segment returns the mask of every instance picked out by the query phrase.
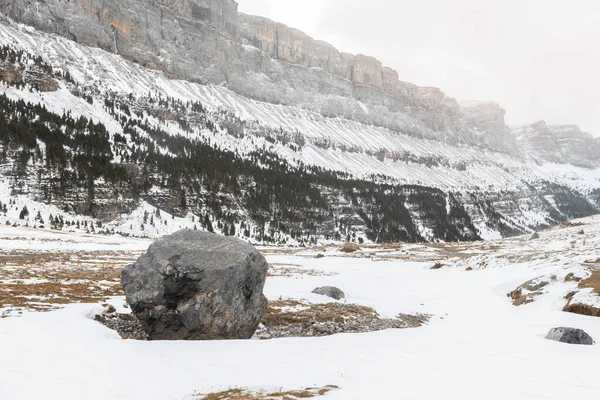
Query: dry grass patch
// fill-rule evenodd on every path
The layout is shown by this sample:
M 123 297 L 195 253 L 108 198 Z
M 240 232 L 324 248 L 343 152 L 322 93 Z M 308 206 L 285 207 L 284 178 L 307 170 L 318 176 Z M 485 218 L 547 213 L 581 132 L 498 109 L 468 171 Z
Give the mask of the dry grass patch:
M 579 284 L 579 288 L 582 289 L 592 288 L 596 294 L 600 295 L 600 271 L 594 271 L 588 279 L 582 280 Z
M 582 279 L 578 277 L 572 272 L 568 274 L 567 274 L 564 279 L 565 282 L 580 282 L 581 280 Z
M 564 221 L 560 223 L 559 228 L 563 229 L 566 228 L 574 227 L 585 226 L 586 224 L 582 222 L 574 221 Z
M 383 243 L 379 246 L 382 248 L 388 250 L 397 250 L 402 248 L 405 244 L 404 242 L 392 242 L 390 243 Z
M 269 268 L 267 274 L 268 277 L 288 277 L 304 275 L 307 276 L 333 276 L 338 274 L 331 272 L 327 272 L 305 268 L 300 265 L 292 264 L 269 264 Z
M 557 277 L 553 275 L 552 276 L 533 279 L 526 282 L 522 284 L 513 291 L 508 293 L 507 296 L 513 300 L 513 305 L 519 306 L 531 303 L 536 300 L 534 299 L 543 293 L 542 289 L 550 284 L 551 281 L 555 281 Z
M 354 243 L 345 243 L 340 249 L 341 252 L 348 253 L 352 253 L 360 250 L 360 246 Z
M 600 317 L 600 309 L 586 304 L 573 304 L 569 301 L 563 309 L 563 311 L 577 314 L 589 316 Z
M 300 323 L 320 323 L 331 322 L 340 323 L 346 320 L 370 318 L 377 318 L 379 315 L 373 308 L 352 304 L 331 303 L 319 304 L 305 304 L 295 300 L 280 300 L 271 302 L 270 301 L 261 323 L 268 327 L 288 325 Z
M 574 294 L 567 297 L 568 301 L 563 310 L 567 312 L 596 317 L 600 317 L 600 309 L 587 304 L 572 303 L 572 299 Z M 586 279 L 581 281 L 578 286 L 579 289 L 592 289 L 596 294 L 600 295 L 600 271 L 593 271 L 591 275 Z
M 57 306 L 72 303 L 94 303 L 103 301 L 108 297 L 115 296 L 123 294 L 120 282 L 120 276 L 122 268 L 133 261 L 140 255 L 136 252 L 113 251 L 73 252 L 18 252 L 14 251 L 0 256 L 0 308 L 17 310 L 24 309 L 36 311 L 49 311 L 57 308 Z
M 408 327 L 418 327 L 422 326 L 427 323 L 430 319 L 432 315 L 420 314 L 412 315 L 408 314 L 404 314 L 400 313 L 402 314 L 398 314 L 396 318 L 401 320 L 405 322 L 406 323 Z
M 243 389 L 230 389 L 225 391 L 213 393 L 205 395 L 201 395 L 196 400 L 293 400 L 319 397 L 324 395 L 331 391 L 340 388 L 334 385 L 330 385 L 320 388 L 309 388 L 300 390 L 273 392 L 274 393 L 257 392 L 253 392 Z

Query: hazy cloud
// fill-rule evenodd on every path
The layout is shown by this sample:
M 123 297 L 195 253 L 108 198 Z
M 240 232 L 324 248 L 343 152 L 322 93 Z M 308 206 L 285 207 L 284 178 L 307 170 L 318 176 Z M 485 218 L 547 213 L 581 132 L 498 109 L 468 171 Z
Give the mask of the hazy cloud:
M 401 79 L 425 86 L 437 86 L 449 95 L 461 99 L 495 100 L 508 110 L 507 123 L 522 124 L 543 119 L 550 123 L 578 124 L 585 130 L 600 136 L 600 80 L 597 76 L 600 69 L 600 3 L 596 0 L 418 0 L 239 0 L 241 11 L 266 16 L 302 30 L 314 37 L 328 41 L 343 51 L 373 55 L 398 71 Z

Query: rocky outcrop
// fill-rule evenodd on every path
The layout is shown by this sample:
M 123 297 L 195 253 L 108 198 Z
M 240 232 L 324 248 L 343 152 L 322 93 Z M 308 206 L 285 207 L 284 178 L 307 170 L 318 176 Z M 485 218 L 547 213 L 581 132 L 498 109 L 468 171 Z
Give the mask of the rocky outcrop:
M 8 62 L 0 62 L 0 79 L 10 84 L 15 84 L 22 83 L 23 79 L 21 70 L 17 68 L 12 64 Z
M 265 259 L 253 246 L 239 239 L 222 237 L 211 233 L 189 230 L 182 230 L 170 236 L 166 236 L 153 243 L 146 254 L 140 257 L 136 263 L 125 268 L 122 275 L 122 282 L 128 303 L 151 340 L 191 340 L 248 339 L 254 334 L 266 309 L 267 301 L 262 292 L 268 267 Z
M 32 66 L 24 70 L 23 75 L 23 81 L 31 85 L 39 91 L 44 92 L 53 92 L 57 91 L 59 87 L 58 82 L 51 77 L 48 73 L 41 68 L 37 66 Z
M 9 62 L 4 61 L 0 61 L 0 81 L 4 81 L 11 85 L 25 83 L 30 85 L 40 92 L 53 92 L 59 89 L 58 82 L 51 77 L 47 71 L 36 65 L 25 66 L 21 65 L 15 65 Z
M 490 101 L 486 102 L 476 101 L 464 101 L 460 102 L 461 110 L 461 116 L 470 124 L 475 127 L 476 131 L 481 134 L 482 140 L 489 148 L 500 149 L 507 151 L 510 149 L 517 149 L 515 136 L 510 135 L 510 130 L 505 123 L 505 116 L 506 112 L 499 104 Z
M 587 167 L 592 167 L 600 165 L 600 140 L 588 133 L 582 132 L 578 126 L 572 125 L 549 125 L 544 121 L 540 121 L 533 124 L 513 128 L 512 132 L 517 139 L 519 146 L 525 154 L 545 160 L 563 164 L 572 164 Z

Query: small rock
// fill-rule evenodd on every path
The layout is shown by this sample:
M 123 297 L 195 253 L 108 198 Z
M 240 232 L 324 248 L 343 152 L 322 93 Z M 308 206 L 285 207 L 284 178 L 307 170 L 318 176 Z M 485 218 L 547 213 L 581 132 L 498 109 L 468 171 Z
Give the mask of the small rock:
M 547 335 L 546 334 L 546 339 L 552 340 L 564 343 L 584 345 L 592 345 L 596 342 L 584 331 L 580 329 L 560 327 L 551 329 Z
M 329 329 L 327 325 L 325 324 L 315 324 L 314 326 L 314 330 L 319 333 L 328 333 L 329 331 Z
M 318 287 L 320 288 L 316 288 L 311 292 L 313 293 L 321 295 L 327 296 L 336 300 L 341 300 L 339 299 L 345 298 L 345 296 L 344 292 L 339 289 L 335 287 Z
M 536 232 L 530 236 L 529 240 L 535 240 L 540 238 L 539 234 Z

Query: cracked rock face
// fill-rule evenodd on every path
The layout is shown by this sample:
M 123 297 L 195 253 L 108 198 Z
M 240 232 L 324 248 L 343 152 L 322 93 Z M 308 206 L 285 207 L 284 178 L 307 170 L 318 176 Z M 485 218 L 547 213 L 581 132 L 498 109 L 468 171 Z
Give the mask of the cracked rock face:
M 122 282 L 129 305 L 151 340 L 195 340 L 250 339 L 255 332 L 266 309 L 267 299 L 262 293 L 268 268 L 265 258 L 251 245 L 241 240 L 193 230 L 184 230 L 159 239 L 150 246 L 147 253 L 142 256 L 133 264 L 125 268 L 122 275 Z

